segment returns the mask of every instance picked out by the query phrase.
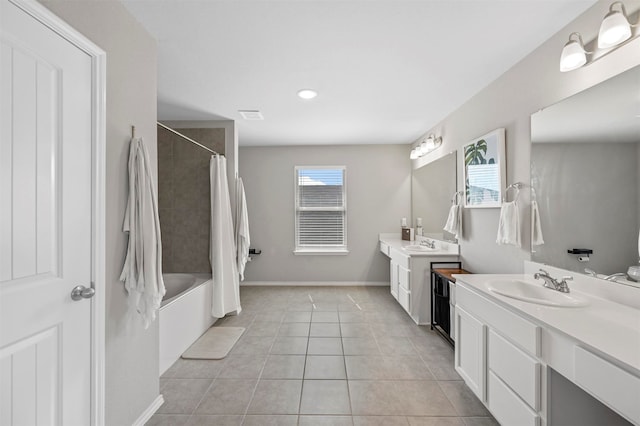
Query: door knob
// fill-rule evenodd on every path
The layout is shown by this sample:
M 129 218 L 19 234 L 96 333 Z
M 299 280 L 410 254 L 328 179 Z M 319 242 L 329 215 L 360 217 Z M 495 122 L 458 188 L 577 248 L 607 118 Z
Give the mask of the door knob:
M 71 293 L 71 296 L 72 300 L 77 301 L 83 299 L 87 299 L 92 298 L 95 294 L 95 290 L 92 288 L 86 288 L 86 287 L 82 285 L 77 285 L 79 286 L 74 287 Z

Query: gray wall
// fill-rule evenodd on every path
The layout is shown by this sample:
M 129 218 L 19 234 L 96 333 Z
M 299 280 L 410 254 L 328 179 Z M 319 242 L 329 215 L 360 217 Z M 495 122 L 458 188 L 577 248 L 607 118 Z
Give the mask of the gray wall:
M 245 281 L 298 282 L 321 281 L 344 282 L 389 282 L 389 262 L 379 251 L 377 244 L 379 233 L 390 232 L 400 233 L 400 221 L 402 217 L 410 218 L 410 199 L 411 171 L 408 159 L 409 151 L 406 145 L 360 145 L 351 146 L 239 147 L 239 170 L 245 186 L 248 207 L 251 239 L 251 246 L 262 249 L 262 254 L 249 263 L 245 275 Z M 294 169 L 296 165 L 316 165 L 347 166 L 347 229 L 348 255 L 294 255 Z
M 224 153 L 227 160 L 227 177 L 229 186 L 230 194 L 235 194 L 235 181 L 238 169 L 238 136 L 236 123 L 232 120 L 163 120 L 161 116 L 159 119 L 164 124 L 180 132 L 184 129 L 224 129 L 225 133 L 225 146 Z M 235 197 L 231 196 L 230 202 L 231 206 L 231 210 L 234 214 L 235 221 Z
M 157 320 L 145 331 L 140 322 L 128 322 L 126 294 L 122 283 L 118 280 L 123 264 L 127 239 L 122 230 L 123 218 L 128 190 L 127 166 L 131 124 L 136 126 L 137 135 L 143 137 L 148 148 L 152 165 L 156 164 L 157 47 L 155 41 L 118 1 L 77 1 L 55 0 L 43 4 L 107 52 L 107 70 L 106 183 L 106 424 L 116 426 L 131 425 L 159 394 L 158 335 Z M 153 172 L 157 176 L 155 166 Z
M 637 158 L 640 144 L 626 143 L 613 143 L 609 141 L 602 143 L 533 143 L 531 158 L 533 180 L 537 195 L 545 244 L 534 247 L 533 260 L 580 272 L 586 267 L 603 274 L 627 271 L 628 266 L 637 263 L 637 235 L 634 231 L 638 229 L 638 167 Z M 588 248 L 594 251 L 589 263 L 580 263 L 576 256 L 566 254 L 569 248 Z
M 559 73 L 559 59 L 561 50 L 571 32 L 580 31 L 589 51 L 591 41 L 595 39 L 602 19 L 608 11 L 610 1 L 602 0 L 597 3 L 454 112 L 424 134 L 435 133 L 443 138 L 442 150 L 446 152 L 458 149 L 475 138 L 499 127 L 506 127 L 507 184 L 519 181 L 529 184 L 530 180 L 530 115 L 542 108 L 557 102 L 635 66 L 640 64 L 640 38 L 632 41 L 580 69 L 566 73 Z M 461 241 L 461 255 L 465 269 L 480 273 L 520 273 L 523 269 L 523 260 L 530 259 L 530 218 L 528 198 L 522 191 L 521 196 L 522 249 L 511 246 L 498 246 L 495 242 L 500 209 L 465 209 L 463 215 L 464 235 Z M 640 8 L 640 0 L 624 1 L 630 15 Z M 432 159 L 428 155 L 414 162 L 414 167 Z M 462 169 L 458 167 L 458 182 L 462 182 Z
M 210 181 L 209 166 L 211 154 L 202 148 L 159 126 L 158 127 L 158 200 L 161 226 L 162 230 L 163 272 L 187 272 L 210 273 L 209 249 L 210 227 Z M 181 133 L 190 138 L 221 154 L 225 153 L 225 129 L 217 128 L 201 128 L 197 129 L 180 129 Z

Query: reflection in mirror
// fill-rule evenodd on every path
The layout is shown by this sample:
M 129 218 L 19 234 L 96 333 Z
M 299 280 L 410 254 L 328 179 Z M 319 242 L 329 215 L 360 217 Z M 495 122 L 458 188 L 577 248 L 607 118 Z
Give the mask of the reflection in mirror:
M 640 67 L 636 67 L 565 100 L 532 115 L 531 122 L 532 141 L 531 170 L 532 199 L 537 198 L 544 245 L 532 245 L 532 260 L 539 262 L 628 284 L 634 284 L 626 274 L 631 266 L 637 266 L 639 261 L 640 191 Z M 573 249 L 591 249 L 591 255 L 567 253 Z
M 457 185 L 456 158 L 456 151 L 412 171 L 412 217 L 414 222 L 412 226 L 416 226 L 417 217 L 422 219 L 424 235 L 436 239 L 447 241 L 455 241 L 454 236 L 443 230 Z

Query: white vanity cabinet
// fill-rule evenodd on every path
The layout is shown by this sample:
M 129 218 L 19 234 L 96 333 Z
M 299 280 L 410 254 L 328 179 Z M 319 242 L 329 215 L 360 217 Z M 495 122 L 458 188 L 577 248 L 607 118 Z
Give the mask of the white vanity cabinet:
M 488 408 L 499 422 L 504 425 L 524 425 L 536 426 L 541 424 L 541 374 L 542 364 L 537 357 L 539 353 L 540 331 L 537 325 L 500 306 L 469 289 L 459 278 L 456 287 L 455 327 L 456 331 L 455 368 L 469 387 Z
M 390 263 L 391 267 L 390 282 L 390 289 L 391 293 L 405 310 L 413 317 L 411 307 L 411 257 L 397 250 L 392 248 L 390 252 Z
M 633 366 L 638 364 L 636 331 L 627 328 L 626 335 L 614 329 L 594 328 L 591 324 L 606 322 L 605 312 L 617 321 L 640 319 L 640 315 L 633 309 L 598 298 L 588 299 L 588 306 L 582 309 L 549 307 L 522 302 L 518 304 L 490 296 L 486 283 L 499 276 L 457 275 L 456 287 L 455 324 L 456 335 L 455 368 L 468 386 L 487 407 L 501 425 L 553 426 L 566 423 L 568 417 L 577 424 L 593 425 L 625 423 L 621 417 L 635 424 L 640 424 L 640 370 Z M 556 388 L 550 377 L 558 373 L 576 386 Z M 617 345 L 594 347 L 588 345 L 613 336 L 617 337 Z
M 403 250 L 401 241 L 389 243 L 380 240 L 379 250 L 390 258 L 390 292 L 397 301 L 417 324 L 421 325 L 430 324 L 430 308 L 431 304 L 430 283 L 430 268 L 431 262 L 440 261 L 448 262 L 458 260 L 458 256 L 445 252 L 433 252 L 428 255 L 412 255 Z

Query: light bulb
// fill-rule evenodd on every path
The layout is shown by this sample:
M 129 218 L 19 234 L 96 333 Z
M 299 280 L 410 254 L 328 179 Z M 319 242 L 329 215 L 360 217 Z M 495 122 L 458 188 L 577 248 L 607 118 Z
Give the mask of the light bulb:
M 601 24 L 598 37 L 598 48 L 609 48 L 618 45 L 631 37 L 631 27 L 626 15 L 626 11 L 623 4 L 619 2 L 615 2 L 610 6 L 610 10 L 604 18 Z M 620 4 L 622 11 L 614 11 L 613 8 L 616 4 Z
M 587 62 L 586 56 L 586 52 L 583 45 L 581 37 L 578 33 L 572 33 L 569 40 L 564 47 L 561 54 L 560 67 L 560 71 L 563 72 L 571 71 L 581 67 Z M 575 34 L 578 38 L 578 40 L 571 39 Z

